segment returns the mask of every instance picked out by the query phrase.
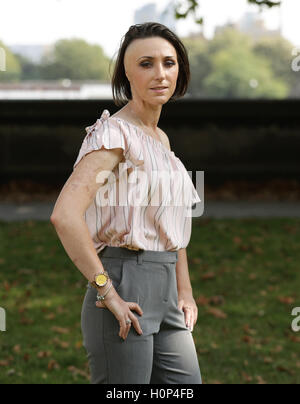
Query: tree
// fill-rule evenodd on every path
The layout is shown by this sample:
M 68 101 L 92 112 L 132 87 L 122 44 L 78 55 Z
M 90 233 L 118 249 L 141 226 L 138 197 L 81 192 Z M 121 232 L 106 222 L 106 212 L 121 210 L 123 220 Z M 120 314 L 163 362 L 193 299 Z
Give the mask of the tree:
M 256 42 L 254 46 L 254 52 L 261 57 L 263 57 L 270 61 L 272 65 L 272 70 L 275 77 L 287 83 L 289 87 L 290 94 L 293 94 L 294 90 L 297 86 L 299 82 L 299 73 L 292 70 L 291 67 L 292 57 L 293 59 L 292 52 L 294 46 L 291 42 L 279 36 L 277 37 L 273 37 L 263 38 Z
M 203 84 L 205 78 L 208 74 L 213 69 L 209 52 L 209 41 L 201 37 L 196 39 L 188 38 L 182 38 L 182 41 L 186 47 L 188 54 L 190 64 L 191 72 L 191 78 L 188 93 L 194 96 L 198 96 L 200 97 L 204 95 L 205 91 Z
M 203 17 L 198 18 L 196 15 L 197 8 L 199 7 L 199 0 L 185 0 L 184 2 L 182 1 L 178 1 L 174 9 L 174 14 L 176 19 L 185 19 L 190 14 L 194 14 L 194 19 L 196 23 L 202 25 L 204 21 Z M 278 6 L 280 6 L 282 1 L 280 0 L 247 0 L 249 4 L 255 4 L 259 6 L 260 10 L 265 7 L 270 8 Z M 185 12 L 181 12 L 179 11 L 185 3 L 188 3 L 187 8 Z
M 5 66 L 6 70 L 4 71 L 0 71 L 0 81 L 3 82 L 8 82 L 19 81 L 21 76 L 21 68 L 20 64 L 18 60 L 12 52 L 5 46 L 3 42 L 0 41 L 0 48 L 3 48 L 5 53 Z
M 188 50 L 191 67 L 192 78 L 189 91 L 191 95 L 201 97 L 233 98 L 240 97 L 251 98 L 255 97 L 280 98 L 287 96 L 289 91 L 289 85 L 281 78 L 276 77 L 272 69 L 272 61 L 254 52 L 254 41 L 247 35 L 240 32 L 234 28 L 228 27 L 216 34 L 212 40 L 206 40 L 200 37 L 196 39 L 188 38 L 183 40 Z
M 213 71 L 204 80 L 203 85 L 209 95 L 213 97 L 224 98 L 283 98 L 287 96 L 288 92 L 288 86 L 282 81 L 274 77 L 272 73 L 271 64 L 265 59 L 255 55 L 250 48 L 244 47 L 234 47 L 218 51 L 213 55 L 212 60 Z
M 22 55 L 18 54 L 14 54 L 17 59 L 21 67 L 21 80 L 36 80 L 40 79 L 40 72 L 39 65 L 33 62 L 26 57 Z
M 108 80 L 108 73 L 109 59 L 104 54 L 102 48 L 98 45 L 93 45 L 89 44 L 84 40 L 74 38 L 76 39 L 62 39 L 56 42 L 54 47 L 53 52 L 43 58 L 41 64 L 41 76 L 45 79 L 60 79 L 67 78 L 73 80 L 83 80 L 87 79 L 104 80 Z

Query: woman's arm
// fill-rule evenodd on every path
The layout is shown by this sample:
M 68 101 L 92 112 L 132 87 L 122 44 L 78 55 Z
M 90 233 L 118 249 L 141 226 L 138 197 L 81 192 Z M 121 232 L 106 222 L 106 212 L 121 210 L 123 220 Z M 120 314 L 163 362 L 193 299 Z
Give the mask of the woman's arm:
M 80 161 L 65 184 L 56 202 L 50 219 L 66 252 L 75 265 L 86 278 L 90 281 L 94 281 L 94 275 L 100 272 L 104 269 L 95 249 L 93 242 L 84 218 L 84 213 L 93 200 L 99 188 L 105 181 L 109 174 L 122 158 L 122 149 L 117 149 L 107 150 L 101 149 L 88 154 Z M 103 171 L 101 181 L 97 183 L 97 175 Z
M 104 149 L 96 150 L 85 155 L 83 159 L 77 164 L 72 174 L 64 186 L 57 200 L 51 217 L 51 221 L 54 226 L 61 241 L 69 257 L 80 271 L 89 281 L 93 281 L 95 275 L 104 269 L 96 250 L 84 218 L 84 213 L 93 201 L 100 186 L 104 184 L 115 166 L 123 159 L 123 153 L 121 148 L 114 148 L 108 150 Z M 109 292 L 105 298 L 105 304 L 102 300 L 96 303 L 96 307 L 106 307 L 114 314 L 120 325 L 120 329 L 119 336 L 126 340 L 131 325 L 126 323 L 127 318 L 131 320 L 134 327 L 139 334 L 143 334 L 138 320 L 131 310 L 135 310 L 139 315 L 143 314 L 140 306 L 134 302 L 124 302 L 112 285 Z M 99 287 L 100 294 L 106 286 Z M 101 182 L 97 181 L 101 176 Z
M 176 268 L 177 284 L 178 293 L 192 293 L 192 288 L 189 275 L 187 257 L 186 248 L 183 248 L 178 250 L 178 260 L 176 264 Z
M 176 264 L 177 289 L 178 291 L 178 308 L 184 311 L 185 315 L 185 321 L 187 326 L 193 331 L 193 328 L 197 321 L 198 313 L 198 309 L 195 301 L 193 297 L 192 288 L 189 275 L 188 264 L 187 257 L 186 248 L 178 249 L 178 260 Z

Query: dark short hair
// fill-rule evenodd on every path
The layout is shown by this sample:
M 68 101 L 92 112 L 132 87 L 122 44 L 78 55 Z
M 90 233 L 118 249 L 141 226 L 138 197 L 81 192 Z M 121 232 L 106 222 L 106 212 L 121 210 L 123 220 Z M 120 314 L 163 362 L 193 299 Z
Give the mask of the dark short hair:
M 179 68 L 176 88 L 172 96 L 168 101 L 174 101 L 179 98 L 183 97 L 187 90 L 190 79 L 190 69 L 187 51 L 184 45 L 178 37 L 177 35 L 164 25 L 156 22 L 145 22 L 147 23 L 132 25 L 129 29 L 121 41 L 121 45 L 119 49 L 111 82 L 112 86 L 112 91 L 114 103 L 118 106 L 125 104 L 132 99 L 130 84 L 125 73 L 124 60 L 125 51 L 131 42 L 136 39 L 155 37 L 162 37 L 171 43 L 176 50 Z

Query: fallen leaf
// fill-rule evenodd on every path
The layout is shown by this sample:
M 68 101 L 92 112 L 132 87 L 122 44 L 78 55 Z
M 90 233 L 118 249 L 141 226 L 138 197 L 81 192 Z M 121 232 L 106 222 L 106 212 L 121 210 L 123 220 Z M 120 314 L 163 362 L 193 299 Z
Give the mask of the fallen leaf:
M 254 340 L 251 336 L 245 335 L 242 337 L 242 339 L 244 342 L 250 344 L 248 345 L 252 345 L 254 342 Z
M 68 347 L 70 346 L 69 342 L 59 340 L 58 338 L 54 338 L 53 341 L 56 345 L 64 349 L 70 348 Z
M 202 280 L 206 280 L 213 279 L 217 276 L 216 275 L 214 272 L 208 272 L 204 274 L 201 277 Z
M 5 290 L 8 291 L 10 290 L 11 286 L 7 281 L 4 281 L 3 284 Z
M 224 304 L 224 297 L 222 296 L 216 295 L 218 296 L 213 296 L 209 298 L 209 303 L 215 305 L 220 305 Z
M 204 306 L 209 304 L 209 298 L 206 297 L 202 295 L 201 295 L 195 299 L 196 304 L 199 305 Z
M 258 384 L 267 384 L 267 382 L 263 380 L 264 379 L 260 376 L 256 376 L 257 381 L 258 379 Z
M 238 245 L 241 244 L 242 240 L 240 237 L 237 236 L 233 238 L 233 242 Z
M 213 315 L 213 316 L 217 318 L 221 318 L 223 319 L 227 318 L 227 314 L 225 313 L 221 310 L 216 308 L 208 307 L 207 310 L 208 313 Z
M 57 316 L 53 313 L 48 313 L 50 314 L 47 314 L 44 318 L 48 320 L 51 320 L 55 318 Z
M 27 318 L 24 316 L 20 319 L 20 323 L 24 325 L 28 325 L 33 323 L 35 321 L 31 320 L 33 319 Z
M 295 301 L 295 299 L 291 297 L 286 297 L 280 296 L 282 297 L 278 297 L 278 300 L 282 303 L 287 304 L 289 305 L 294 303 Z
M 77 376 L 78 374 L 86 378 L 87 379 L 89 379 L 89 375 L 88 372 L 85 371 L 77 368 L 74 366 L 69 366 L 68 369 L 73 375 L 73 376 Z
M 30 357 L 31 356 L 27 353 L 26 352 L 23 356 L 24 361 L 28 361 Z
M 13 369 L 9 369 L 7 372 L 7 375 L 10 376 L 14 374 L 15 374 L 15 369 L 11 368 Z
M 21 351 L 21 346 L 20 345 L 16 345 L 13 347 L 13 351 L 16 353 L 20 353 Z
M 45 358 L 50 357 L 51 353 L 50 351 L 40 351 L 39 353 L 38 351 L 37 357 L 40 358 Z
M 245 324 L 243 328 L 244 332 L 252 335 L 256 335 L 257 333 L 257 331 L 253 329 L 250 328 L 249 324 Z
M 300 343 L 300 337 L 295 335 L 289 335 L 289 339 L 293 342 L 298 343 Z
M 242 376 L 245 381 L 247 382 L 251 382 L 253 379 L 251 376 L 244 372 L 242 372 Z
M 282 365 L 280 365 L 276 367 L 276 371 L 277 370 L 281 372 L 285 372 L 288 373 L 292 375 L 295 373 L 293 370 L 289 369 L 286 367 Z
M 71 331 L 67 328 L 60 327 L 56 326 L 53 326 L 51 329 L 56 332 L 62 334 L 67 334 Z
M 75 344 L 75 348 L 78 349 L 79 349 L 83 346 L 82 341 L 77 341 Z
M 60 367 L 56 360 L 52 359 L 48 362 L 48 370 L 57 369 L 61 368 Z

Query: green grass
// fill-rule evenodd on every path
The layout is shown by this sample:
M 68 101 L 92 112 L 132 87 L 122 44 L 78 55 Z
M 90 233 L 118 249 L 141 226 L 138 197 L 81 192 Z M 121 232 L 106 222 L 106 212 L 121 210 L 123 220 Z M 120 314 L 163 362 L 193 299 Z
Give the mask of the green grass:
M 198 321 L 193 333 L 204 383 L 255 383 L 300 383 L 300 334 L 291 330 L 292 309 L 300 306 L 300 247 L 300 219 L 210 219 L 196 218 L 193 223 L 192 237 L 188 249 L 189 267 L 194 296 L 198 306 Z M 50 222 L 27 221 L 12 223 L 0 222 L 0 306 L 6 310 L 7 322 L 7 332 L 0 332 L 0 383 L 89 383 L 89 371 L 80 328 L 80 314 L 86 281 L 66 254 Z

